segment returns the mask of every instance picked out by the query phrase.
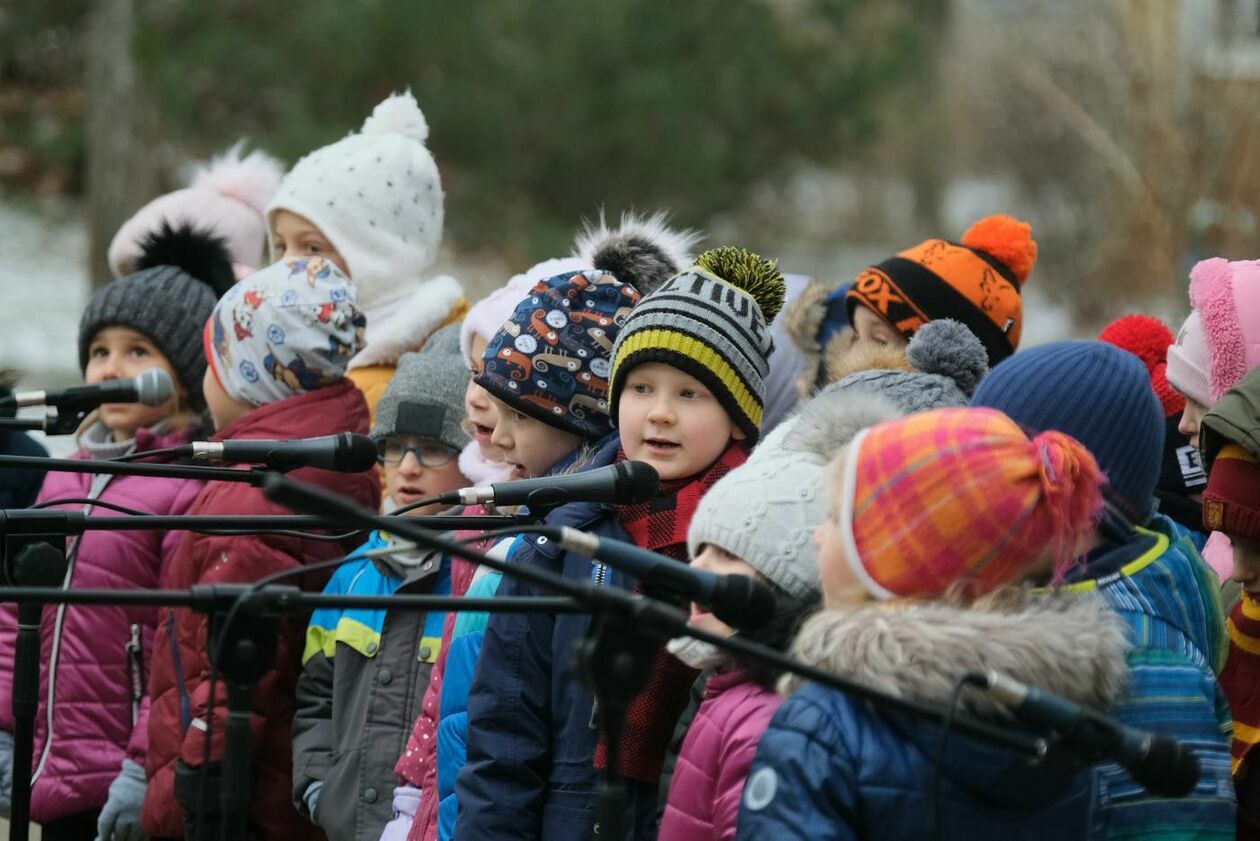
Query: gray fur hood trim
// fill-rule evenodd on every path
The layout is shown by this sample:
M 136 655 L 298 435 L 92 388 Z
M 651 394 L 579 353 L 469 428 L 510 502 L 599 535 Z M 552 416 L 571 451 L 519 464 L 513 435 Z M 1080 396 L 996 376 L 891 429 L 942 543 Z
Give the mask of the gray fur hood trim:
M 1122 695 L 1129 675 L 1125 656 L 1129 647 L 1121 619 L 1095 595 L 1044 598 L 1014 611 L 959 608 L 938 602 L 893 602 L 874 604 L 852 611 L 824 610 L 807 621 L 792 646 L 791 654 L 800 660 L 896 696 L 931 703 L 946 703 L 958 679 L 967 672 L 992 670 L 1096 709 L 1107 709 Z M 973 715 L 989 718 L 1010 718 L 1006 709 L 981 690 L 969 690 L 962 695 L 962 707 Z M 786 696 L 802 685 L 802 679 L 788 674 L 780 681 L 779 690 Z

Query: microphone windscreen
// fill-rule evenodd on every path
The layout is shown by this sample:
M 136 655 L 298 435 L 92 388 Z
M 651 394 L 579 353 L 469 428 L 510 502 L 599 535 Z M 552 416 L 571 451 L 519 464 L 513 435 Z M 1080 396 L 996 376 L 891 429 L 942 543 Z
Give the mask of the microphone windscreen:
M 1150 745 L 1145 757 L 1138 761 L 1126 764 L 1126 768 L 1138 783 L 1150 793 L 1162 797 L 1185 797 L 1193 791 L 1200 778 L 1200 767 L 1198 759 L 1191 748 L 1174 739 L 1153 733 Z
M 341 472 L 364 472 L 372 469 L 377 465 L 378 448 L 371 438 L 357 433 L 345 433 L 346 445 L 338 448 L 342 451 L 338 469 Z
M 754 629 L 765 625 L 774 618 L 778 605 L 773 592 L 766 586 L 750 576 L 736 574 L 732 575 L 719 575 L 719 585 L 715 588 L 711 610 L 717 618 L 737 629 Z
M 660 482 L 659 474 L 651 465 L 640 461 L 624 461 L 617 464 L 616 496 L 618 504 L 635 504 L 649 501 L 658 493 Z
M 175 393 L 174 384 L 169 374 L 163 369 L 154 367 L 145 370 L 133 379 L 137 394 L 137 402 L 147 406 L 154 407 L 160 406 L 167 402 Z

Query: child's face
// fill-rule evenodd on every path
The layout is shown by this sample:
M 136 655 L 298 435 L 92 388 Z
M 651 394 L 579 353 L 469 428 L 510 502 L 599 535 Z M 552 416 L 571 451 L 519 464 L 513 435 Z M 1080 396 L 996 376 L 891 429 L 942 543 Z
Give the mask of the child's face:
M 907 340 L 902 334 L 895 330 L 885 321 L 874 312 L 864 305 L 858 305 L 854 311 L 852 319 L 853 327 L 859 340 L 875 344 L 897 347 L 903 347 L 907 345 Z
M 176 385 L 177 394 L 161 406 L 152 407 L 137 403 L 101 404 L 99 412 L 100 419 L 113 433 L 117 440 L 129 440 L 138 429 L 149 427 L 175 413 L 181 399 L 187 396 L 186 390 L 178 384 L 176 373 L 169 361 L 147 337 L 132 329 L 119 326 L 103 328 L 91 339 L 84 379 L 87 384 L 98 384 L 110 380 L 131 379 L 150 368 L 163 369 Z
M 618 426 L 622 446 L 629 459 L 644 461 L 654 467 L 664 481 L 686 478 L 704 471 L 718 459 L 733 439 L 742 440 L 747 436 L 738 429 L 712 392 L 694 377 L 664 363 L 651 362 L 637 366 L 626 376 L 618 407 Z
M 492 462 L 503 462 L 503 452 L 490 442 L 498 419 L 498 412 L 494 402 L 488 392 L 473 381 L 482 371 L 483 366 L 482 357 L 487 345 L 486 339 L 473 335 L 470 345 L 471 358 L 469 362 L 472 377 L 469 381 L 464 400 L 466 417 L 473 429 L 473 434 L 483 456 Z
M 1260 541 L 1239 536 L 1229 535 L 1232 544 L 1233 562 L 1232 579 L 1238 582 L 1246 593 L 1254 597 L 1260 597 Z
M 1189 397 L 1185 397 L 1186 404 L 1180 421 L 1178 425 L 1178 431 L 1189 438 L 1191 445 L 1198 449 L 1200 425 L 1203 418 L 1210 409 Z
M 278 210 L 273 214 L 271 222 L 271 232 L 274 249 L 273 259 L 278 260 L 287 256 L 298 257 L 321 256 L 332 262 L 348 276 L 352 276 L 345 260 L 328 239 L 320 230 L 305 218 L 286 210 Z
M 222 429 L 249 412 L 253 407 L 246 403 L 234 399 L 225 392 L 211 369 L 208 365 L 203 380 L 203 393 L 215 430 Z
M 544 475 L 555 464 L 578 448 L 583 441 L 579 436 L 556 428 L 517 411 L 497 398 L 489 396 L 498 414 L 490 442 L 503 453 L 503 462 L 512 466 L 510 478 L 514 480 Z
M 829 501 L 829 510 L 826 519 L 813 533 L 813 542 L 818 550 L 816 562 L 820 575 L 825 607 L 833 609 L 852 603 L 854 593 L 861 589 L 861 585 L 850 566 L 839 526 L 839 507 L 841 503 L 833 493 Z M 832 466 L 834 476 L 843 475 L 844 460 L 852 456 L 846 452 L 838 457 Z
M 440 442 L 416 436 L 392 435 L 381 439 L 378 443 L 379 460 L 383 466 L 388 497 L 399 507 L 466 487 L 469 483 L 460 471 L 457 451 Z M 425 516 L 438 513 L 443 507 L 440 503 L 408 511 L 406 516 Z
M 701 546 L 698 554 L 692 559 L 691 567 L 722 575 L 742 575 L 765 581 L 764 577 L 753 567 L 741 558 L 714 544 L 706 543 Z M 717 634 L 728 637 L 734 634 L 735 630 L 718 619 L 701 606 L 692 603 L 689 625 Z

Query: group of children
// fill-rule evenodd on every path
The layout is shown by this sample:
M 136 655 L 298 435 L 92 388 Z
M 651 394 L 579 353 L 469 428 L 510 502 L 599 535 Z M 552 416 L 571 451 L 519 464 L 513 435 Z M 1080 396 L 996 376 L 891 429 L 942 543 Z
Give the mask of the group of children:
M 685 637 L 655 647 L 646 686 L 630 701 L 616 752 L 601 740 L 600 709 L 578 674 L 572 651 L 592 627 L 589 614 L 326 609 L 280 625 L 275 663 L 253 691 L 250 837 L 344 841 L 605 838 L 596 809 L 601 774 L 613 769 L 626 786 L 622 834 L 631 839 L 1192 838 L 1260 837 L 1260 780 L 1251 751 L 1260 733 L 1260 423 L 1260 264 L 1209 259 L 1191 272 L 1191 314 L 1177 337 L 1153 318 L 1121 318 L 1101 338 L 1019 350 L 1023 289 L 1038 255 L 1029 226 L 1003 214 L 980 219 L 958 242 L 931 238 L 869 268 L 839 290 L 783 278 L 774 262 L 735 246 L 696 252 L 698 236 L 670 229 L 663 213 L 586 229 L 569 255 L 537 264 L 470 307 L 455 279 L 431 275 L 442 235 L 443 192 L 419 108 L 408 93 L 381 102 L 359 132 L 309 154 L 283 176 L 274 160 L 233 150 L 184 190 L 157 200 L 121 229 L 110 258 L 118 280 L 94 294 L 79 325 L 80 363 L 89 384 L 162 367 L 177 387 L 163 407 L 106 404 L 79 430 L 77 458 L 115 459 L 197 440 L 306 438 L 351 430 L 376 440 L 380 470 L 348 474 L 303 467 L 292 477 L 400 516 L 513 514 L 430 502 L 460 487 L 572 473 L 632 460 L 653 466 L 662 481 L 652 498 L 634 503 L 570 502 L 546 512 L 544 522 L 626 542 L 711 573 L 754 577 L 774 595 L 774 617 L 761 627 L 737 628 L 690 604 L 692 626 L 758 643 L 877 690 L 1021 731 L 1015 712 L 962 676 L 991 669 L 1141 728 L 1173 736 L 1196 753 L 1202 775 L 1186 798 L 1152 796 L 1113 761 L 1084 765 L 1068 749 L 1038 762 Z M 31 804 L 45 839 L 211 838 L 220 835 L 226 692 L 210 664 L 207 619 L 189 608 L 47 607 Z M 274 579 L 338 595 L 430 594 L 472 598 L 552 595 L 524 580 L 387 534 L 89 532 L 71 543 L 65 587 L 168 588 Z M 248 484 L 50 472 L 37 503 L 87 511 L 231 516 L 286 513 Z M 496 558 L 600 586 L 643 592 L 635 578 L 532 533 L 494 539 L 465 528 L 453 535 Z M 0 799 L 11 797 L 14 608 L 0 615 Z

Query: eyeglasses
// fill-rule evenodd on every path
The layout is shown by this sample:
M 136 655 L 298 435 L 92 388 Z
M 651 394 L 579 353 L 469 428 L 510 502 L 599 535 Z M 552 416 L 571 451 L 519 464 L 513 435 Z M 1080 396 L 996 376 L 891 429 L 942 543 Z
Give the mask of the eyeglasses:
M 377 440 L 378 462 L 387 465 L 396 465 L 401 463 L 409 452 L 413 454 L 423 467 L 430 468 L 438 468 L 447 465 L 457 454 L 457 450 L 439 442 L 427 440 L 393 436 L 387 436 Z

